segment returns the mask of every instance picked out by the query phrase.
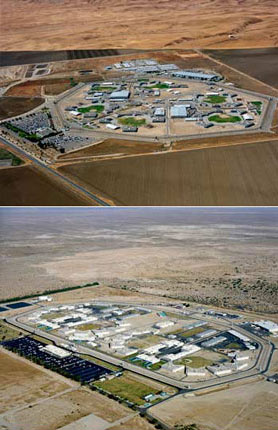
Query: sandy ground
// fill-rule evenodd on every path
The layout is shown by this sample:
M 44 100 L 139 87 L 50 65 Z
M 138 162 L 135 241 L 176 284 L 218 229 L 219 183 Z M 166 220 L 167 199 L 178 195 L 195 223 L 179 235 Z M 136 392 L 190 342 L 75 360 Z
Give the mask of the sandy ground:
M 68 389 L 71 385 L 65 382 L 65 378 L 55 377 L 55 374 L 45 371 L 25 360 L 19 359 L 14 355 L 2 350 L 0 352 L 0 375 L 1 379 L 0 398 L 0 413 L 16 408 L 21 407 L 38 400 L 43 399 Z
M 2 232 L 1 271 L 1 284 L 6 287 L 1 294 L 3 298 L 47 289 L 84 284 L 88 282 L 101 281 L 101 286 L 71 291 L 68 296 L 55 295 L 55 300 L 96 298 L 101 294 L 115 300 L 119 294 L 131 301 L 132 292 L 138 291 L 138 300 L 148 300 L 146 293 L 175 297 L 221 306 L 226 306 L 246 304 L 251 309 L 262 310 L 275 310 L 277 303 L 277 293 L 275 288 L 277 277 L 277 261 L 276 252 L 277 230 L 275 223 L 274 209 L 270 211 L 269 219 L 261 210 L 229 210 L 224 218 L 217 211 L 211 215 L 206 211 L 183 209 L 176 210 L 144 209 L 144 218 L 139 217 L 140 209 L 114 209 L 88 210 L 87 215 L 80 209 L 38 211 L 29 208 L 27 218 L 6 209 L 1 219 Z M 110 289 L 109 285 L 127 289 Z
M 2 30 L 0 40 L 3 50 L 50 50 L 80 48 L 88 49 L 107 48 L 126 48 L 201 47 L 214 47 L 229 48 L 277 46 L 277 2 L 273 0 L 256 1 L 252 0 L 241 1 L 235 0 L 227 0 L 224 5 L 222 0 L 192 0 L 181 2 L 177 0 L 153 0 L 150 4 L 149 0 L 123 0 L 114 2 L 106 1 L 76 0 L 72 1 L 66 0 L 56 2 L 49 0 L 42 2 L 38 0 L 2 0 Z M 233 34 L 234 38 L 230 39 L 228 34 Z
M 278 392 L 278 385 L 269 382 L 261 381 L 259 382 L 209 394 L 205 396 L 193 397 L 187 397 L 180 396 L 172 400 L 163 403 L 151 409 L 152 415 L 159 417 L 168 424 L 173 425 L 177 423 L 182 424 L 190 424 L 195 423 L 200 426 L 200 430 L 251 430 L 277 430 L 278 410 L 277 406 Z

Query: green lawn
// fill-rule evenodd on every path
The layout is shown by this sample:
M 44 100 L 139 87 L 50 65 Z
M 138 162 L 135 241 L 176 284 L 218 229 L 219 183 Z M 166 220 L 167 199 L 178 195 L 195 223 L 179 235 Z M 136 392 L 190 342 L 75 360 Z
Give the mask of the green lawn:
M 23 161 L 12 153 L 4 149 L 0 148 L 0 160 L 11 159 L 12 159 L 12 166 L 17 166 L 23 163 Z
M 193 336 L 201 332 L 205 331 L 208 327 L 204 326 L 200 326 L 202 327 L 196 327 L 189 330 L 187 330 L 181 333 L 179 333 L 181 336 L 186 338 L 189 337 Z
M 102 112 L 104 110 L 104 106 L 102 105 L 90 105 L 92 106 L 78 108 L 78 111 L 81 113 L 87 113 L 91 111 L 92 110 L 96 110 L 98 112 Z
M 226 348 L 233 349 L 242 349 L 242 346 L 238 343 L 236 342 L 233 342 L 229 343 L 227 346 L 226 344 Z
M 119 396 L 130 401 L 139 405 L 143 405 L 146 401 L 142 398 L 149 394 L 156 394 L 157 392 L 155 389 L 147 385 L 136 380 L 136 379 L 124 374 L 124 375 L 115 378 L 111 380 L 107 380 L 103 382 L 98 381 L 93 384 L 111 393 Z
M 208 118 L 210 120 L 208 121 L 219 123 L 234 123 L 242 121 L 240 120 L 242 119 L 238 116 L 227 116 L 223 117 L 218 115 L 213 115 Z
M 131 126 L 138 127 L 145 124 L 146 122 L 146 120 L 144 119 L 136 119 L 133 117 L 128 117 L 126 118 L 121 118 L 118 120 L 120 124 L 127 126 Z
M 176 361 L 175 364 L 180 364 L 185 365 L 189 367 L 195 368 L 199 368 L 211 365 L 213 362 L 213 361 L 202 357 L 196 356 L 188 356 Z
M 205 102 L 213 104 L 217 104 L 222 103 L 226 101 L 226 97 L 225 96 L 215 95 L 211 95 L 207 97 L 204 101 Z
M 252 101 L 251 103 L 256 106 L 259 107 L 261 107 L 262 103 L 261 101 Z
M 79 330 L 84 331 L 91 330 L 95 330 L 100 328 L 101 326 L 98 324 L 88 323 L 87 323 L 80 325 L 76 326 L 76 329 Z
M 109 86 L 105 87 L 107 86 L 94 86 L 96 87 L 92 87 L 91 90 L 95 92 L 102 92 L 109 91 L 113 91 L 117 88 L 112 86 L 108 87 Z
M 169 85 L 165 83 L 158 83 L 150 87 L 151 88 L 166 89 L 170 88 L 169 87 Z

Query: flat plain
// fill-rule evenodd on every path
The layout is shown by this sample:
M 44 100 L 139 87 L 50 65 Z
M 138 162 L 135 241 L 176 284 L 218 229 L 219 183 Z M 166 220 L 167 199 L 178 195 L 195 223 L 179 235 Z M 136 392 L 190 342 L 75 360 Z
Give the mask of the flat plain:
M 241 386 L 205 395 L 190 397 L 182 396 L 166 402 L 152 408 L 152 412 L 153 416 L 158 416 L 169 425 L 182 424 L 186 425 L 196 423 L 201 430 L 251 430 L 267 430 L 276 430 L 278 417 L 277 401 L 278 397 L 278 388 L 275 384 L 263 381 L 255 383 Z
M 221 50 L 223 49 L 215 50 L 209 50 L 205 52 L 220 61 L 264 82 L 267 84 L 278 88 L 278 48 L 267 48 L 263 49 L 245 49 Z
M 240 205 L 278 205 L 278 171 L 277 167 L 278 151 L 278 141 L 269 142 L 199 150 L 150 155 L 95 162 L 76 163 L 60 167 L 59 171 L 77 181 L 90 190 L 97 190 L 109 196 L 116 204 L 140 206 L 151 205 Z
M 2 206 L 23 205 L 21 206 L 44 205 L 48 205 L 53 206 L 57 205 L 74 206 L 87 204 L 85 198 L 84 200 L 72 191 L 58 184 L 56 179 L 42 173 L 37 169 L 29 165 L 21 167 L 0 169 L 1 190 L 0 203 Z

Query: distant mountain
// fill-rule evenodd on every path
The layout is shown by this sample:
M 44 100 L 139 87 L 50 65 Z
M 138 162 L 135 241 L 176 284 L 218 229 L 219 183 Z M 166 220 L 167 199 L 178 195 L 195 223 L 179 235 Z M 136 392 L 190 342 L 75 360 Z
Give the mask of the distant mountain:
M 2 18 L 2 27 L 0 35 L 0 41 L 3 50 L 50 50 L 83 48 L 87 49 L 100 48 L 161 48 L 216 47 L 225 48 L 266 47 L 278 45 L 278 0 L 2 0 L 1 8 Z

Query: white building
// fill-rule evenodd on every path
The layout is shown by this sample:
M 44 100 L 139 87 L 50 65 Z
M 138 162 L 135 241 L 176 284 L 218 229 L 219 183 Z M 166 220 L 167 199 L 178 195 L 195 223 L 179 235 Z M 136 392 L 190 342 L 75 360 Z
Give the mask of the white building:
M 200 377 L 205 377 L 207 373 L 206 369 L 204 367 L 202 368 L 192 368 L 188 366 L 186 366 L 186 374 L 187 376 Z
M 170 108 L 170 112 L 171 118 L 186 118 L 187 116 L 187 107 L 184 105 L 175 105 Z
M 174 325 L 175 323 L 173 321 L 167 320 L 165 321 L 158 322 L 153 326 L 156 328 L 163 329 Z
M 42 351 L 46 352 L 49 354 L 59 358 L 65 358 L 71 355 L 71 353 L 70 352 L 63 349 L 59 347 L 57 347 L 53 345 L 46 345 L 46 346 L 42 348 Z
M 267 321 L 261 320 L 259 321 L 253 323 L 253 324 L 261 328 L 262 328 L 270 333 L 275 334 L 277 334 L 278 332 L 278 324 L 275 323 L 271 321 Z

